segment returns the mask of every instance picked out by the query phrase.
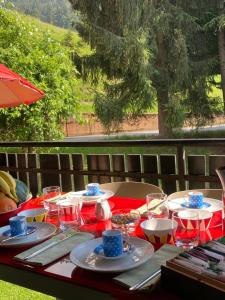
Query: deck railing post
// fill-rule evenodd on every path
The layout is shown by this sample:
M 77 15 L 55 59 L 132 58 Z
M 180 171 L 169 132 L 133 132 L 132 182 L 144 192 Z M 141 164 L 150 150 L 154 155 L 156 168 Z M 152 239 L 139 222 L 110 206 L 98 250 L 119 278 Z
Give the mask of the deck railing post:
M 181 144 L 177 145 L 177 156 L 178 168 L 179 184 L 179 189 L 181 190 L 185 190 L 185 181 L 184 176 L 185 166 L 184 161 L 185 159 L 184 154 L 184 149 L 183 145 L 179 145 Z

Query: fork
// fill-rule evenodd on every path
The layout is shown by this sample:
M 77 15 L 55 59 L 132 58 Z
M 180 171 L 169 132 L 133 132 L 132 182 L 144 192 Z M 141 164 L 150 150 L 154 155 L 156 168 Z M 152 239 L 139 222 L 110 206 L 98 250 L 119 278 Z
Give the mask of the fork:
M 94 267 L 95 265 L 95 261 L 96 263 L 97 258 L 96 254 L 93 252 L 89 254 L 85 259 L 85 264 L 86 262 L 89 266 Z

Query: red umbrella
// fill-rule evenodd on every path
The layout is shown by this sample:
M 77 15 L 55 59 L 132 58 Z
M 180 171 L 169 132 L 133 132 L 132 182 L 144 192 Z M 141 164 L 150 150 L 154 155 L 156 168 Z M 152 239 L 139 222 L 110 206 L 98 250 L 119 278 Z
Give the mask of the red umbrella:
M 0 107 L 13 107 L 22 104 L 30 104 L 44 97 L 45 93 L 40 90 L 28 81 L 2 64 L 0 64 Z

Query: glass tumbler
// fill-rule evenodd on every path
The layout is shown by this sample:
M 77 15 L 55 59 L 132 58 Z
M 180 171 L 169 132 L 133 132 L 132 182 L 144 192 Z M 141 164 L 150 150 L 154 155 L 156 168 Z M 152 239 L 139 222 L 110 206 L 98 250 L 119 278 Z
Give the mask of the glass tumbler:
M 58 212 L 57 207 L 58 196 L 62 195 L 61 194 L 61 188 L 58 186 L 49 186 L 43 188 L 43 202 L 44 208 L 48 210 L 48 216 L 57 215 Z
M 60 229 L 65 230 L 69 228 L 73 228 L 77 230 L 78 230 L 81 224 L 80 205 L 80 203 L 78 199 L 77 200 L 69 198 L 66 199 L 61 201 L 60 200 L 57 204 L 58 210 L 58 219 L 60 227 Z
M 174 211 L 172 214 L 172 219 L 178 223 L 178 224 L 175 237 L 175 243 L 177 247 L 181 247 L 185 249 L 190 249 L 196 246 L 198 246 L 200 239 L 200 230 L 199 215 L 197 211 L 187 209 L 185 210 Z
M 168 218 L 169 216 L 169 210 L 167 206 L 167 195 L 163 193 L 151 193 L 146 196 L 146 201 L 147 215 L 148 219 L 155 218 Z

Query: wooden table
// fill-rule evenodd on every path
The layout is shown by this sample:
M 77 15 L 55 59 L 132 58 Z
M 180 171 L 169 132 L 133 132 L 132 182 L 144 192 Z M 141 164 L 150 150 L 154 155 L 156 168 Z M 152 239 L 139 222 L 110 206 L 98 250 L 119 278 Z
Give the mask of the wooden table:
M 125 287 L 119 285 L 112 280 L 116 274 L 105 274 L 83 270 L 71 263 L 68 255 L 49 265 L 44 267 L 35 267 L 27 265 L 17 261 L 13 260 L 13 256 L 23 251 L 24 249 L 2 249 L 0 251 L 0 279 L 59 298 L 64 299 L 130 299 L 128 300 L 137 299 L 155 299 L 159 300 L 162 299 L 175 300 L 180 299 L 178 296 L 171 294 L 159 287 L 149 294 L 148 292 L 140 291 L 131 292 Z M 128 207 L 135 209 L 143 204 L 145 200 L 129 199 L 116 197 L 112 197 L 110 201 L 113 209 Z M 109 226 L 109 222 L 100 222 L 97 224 L 91 224 L 87 226 L 84 229 L 90 232 L 95 232 L 96 236 L 99 236 L 103 230 Z M 32 207 L 38 207 L 39 205 L 38 199 L 32 199 L 29 203 L 24 206 L 24 209 Z M 223 233 L 218 227 L 217 229 L 212 229 L 211 236 L 217 237 Z M 136 235 L 144 238 L 140 228 L 137 228 Z

